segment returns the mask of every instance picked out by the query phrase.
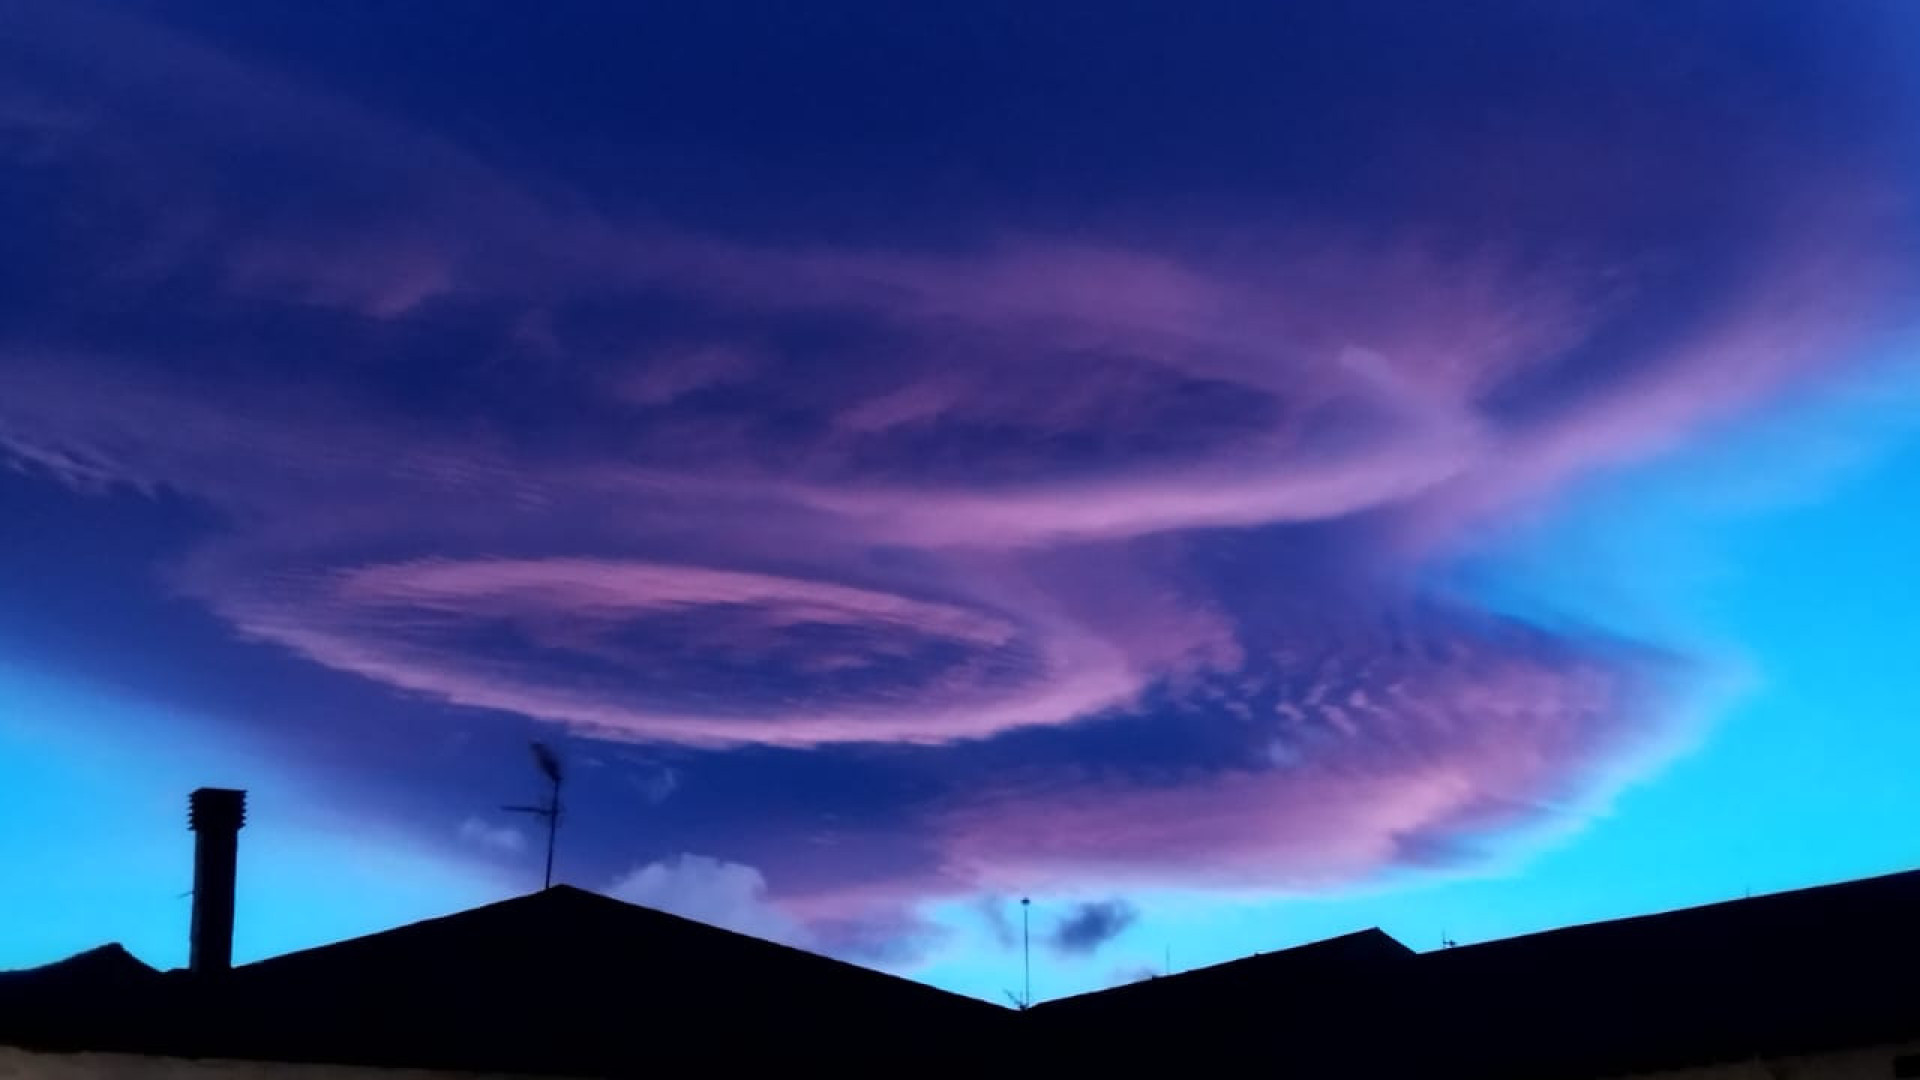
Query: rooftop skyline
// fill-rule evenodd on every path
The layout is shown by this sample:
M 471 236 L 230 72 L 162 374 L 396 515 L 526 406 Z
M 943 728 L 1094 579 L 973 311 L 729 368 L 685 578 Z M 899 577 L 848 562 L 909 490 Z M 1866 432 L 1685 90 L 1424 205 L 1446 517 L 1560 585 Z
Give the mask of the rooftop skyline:
M 500 808 L 542 797 L 526 744 L 552 744 L 570 769 L 555 879 L 997 1000 L 1020 983 L 1019 898 L 1032 897 L 1036 997 L 1049 998 L 1378 925 L 1417 949 L 1919 866 L 1914 783 L 1920 371 L 1915 365 L 1920 10 L 1902 2 L 1483 5 L 1443 13 L 1408 4 L 1154 6 L 614 5 L 253 5 L 0 1 L 0 689 L 0 782 L 20 808 L 0 837 L 4 968 L 119 940 L 159 967 L 185 961 L 183 792 L 202 785 L 248 788 L 235 960 L 253 959 L 529 891 L 541 883 L 542 829 Z

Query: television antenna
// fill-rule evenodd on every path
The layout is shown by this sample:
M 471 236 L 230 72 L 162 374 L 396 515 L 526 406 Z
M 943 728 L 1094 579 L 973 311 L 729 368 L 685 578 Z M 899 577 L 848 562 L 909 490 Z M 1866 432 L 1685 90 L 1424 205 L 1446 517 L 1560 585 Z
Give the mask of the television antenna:
M 554 851 L 558 824 L 562 814 L 560 791 L 564 776 L 560 760 L 550 747 L 543 742 L 535 741 L 529 745 L 537 767 L 549 783 L 548 799 L 543 804 L 527 806 L 502 806 L 504 811 L 526 814 L 545 819 L 547 826 L 547 846 L 543 888 L 552 888 Z

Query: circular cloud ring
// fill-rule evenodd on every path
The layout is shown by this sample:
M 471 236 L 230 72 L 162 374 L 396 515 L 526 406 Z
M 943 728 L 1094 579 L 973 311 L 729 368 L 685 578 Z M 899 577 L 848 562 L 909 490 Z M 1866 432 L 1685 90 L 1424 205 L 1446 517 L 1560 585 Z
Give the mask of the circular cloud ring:
M 592 736 L 701 745 L 752 743 L 798 746 L 865 741 L 943 743 L 1035 724 L 1058 723 L 1127 700 L 1139 691 L 1138 677 L 1117 653 L 1094 637 L 1054 619 L 1012 616 L 962 604 L 807 578 L 643 560 L 554 557 L 536 558 L 425 559 L 389 562 L 279 579 L 271 591 L 227 586 L 214 602 L 249 636 L 278 643 L 322 664 L 460 705 L 506 711 L 556 722 Z M 771 641 L 797 626 L 838 626 L 893 637 L 910 634 L 980 653 L 1019 651 L 1028 658 L 1029 677 L 999 683 L 964 668 L 930 680 L 905 698 L 831 703 L 801 701 L 784 708 L 720 706 L 691 709 L 644 701 L 609 700 L 603 689 L 583 690 L 536 671 L 490 663 L 463 650 L 450 632 L 504 621 L 515 626 L 563 618 L 569 626 L 616 626 L 643 618 L 725 608 Z

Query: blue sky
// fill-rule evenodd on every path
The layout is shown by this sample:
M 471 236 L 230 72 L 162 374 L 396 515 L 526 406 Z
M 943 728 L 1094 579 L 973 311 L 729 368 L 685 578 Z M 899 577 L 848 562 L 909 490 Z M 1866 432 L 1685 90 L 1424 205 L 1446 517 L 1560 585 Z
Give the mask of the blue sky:
M 560 879 L 998 1000 L 1019 975 L 1018 897 L 1033 896 L 1037 994 L 1053 996 L 1377 925 L 1419 948 L 1910 867 L 1915 625 L 1916 308 L 1920 99 L 1910 4 L 1486 5 L 1442 17 L 1403 5 L 1140 7 L 719 4 L 684 10 L 474 5 L 458 30 L 420 6 L 19 3 L 1 10 L 0 184 L 0 490 L 0 775 L 22 808 L 2 830 L 3 965 L 38 963 L 110 939 L 165 967 L 184 959 L 191 787 L 247 787 L 237 954 L 254 958 L 514 894 L 539 882 L 540 837 L 500 807 L 538 794 L 526 744 L 549 741 L 570 765 Z

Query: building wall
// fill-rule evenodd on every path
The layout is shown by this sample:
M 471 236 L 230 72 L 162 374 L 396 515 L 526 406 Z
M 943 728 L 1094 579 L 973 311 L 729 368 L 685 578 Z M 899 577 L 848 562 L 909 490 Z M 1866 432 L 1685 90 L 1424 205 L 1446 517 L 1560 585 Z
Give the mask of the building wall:
M 1920 1055 L 1920 1041 L 1824 1054 L 1761 1060 L 1682 1070 L 1633 1074 L 1633 1080 L 1891 1080 L 1895 1077 L 1894 1060 L 1907 1055 Z M 1920 1076 L 1920 1069 L 1899 1075 Z
M 185 1059 L 97 1053 L 47 1054 L 0 1046 L 0 1080 L 484 1080 L 509 1080 L 502 1075 L 459 1072 L 204 1059 Z M 511 1080 L 528 1080 L 523 1075 Z

